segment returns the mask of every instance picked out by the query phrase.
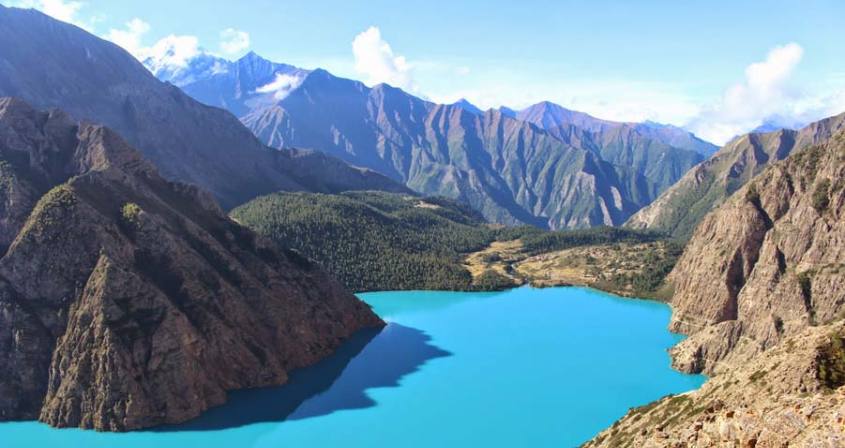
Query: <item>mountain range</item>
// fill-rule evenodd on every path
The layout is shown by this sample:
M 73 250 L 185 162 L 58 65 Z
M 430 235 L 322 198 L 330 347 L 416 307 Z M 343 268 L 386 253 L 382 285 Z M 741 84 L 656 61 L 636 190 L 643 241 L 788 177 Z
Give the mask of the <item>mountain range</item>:
M 284 190 L 331 192 L 360 189 L 382 189 L 404 192 L 406 188 L 370 170 L 356 168 L 318 152 L 293 150 L 273 150 L 262 144 L 230 112 L 198 103 L 178 88 L 158 80 L 137 60 L 121 48 L 72 25 L 57 21 L 37 11 L 0 7 L 0 95 L 20 98 L 38 108 L 60 108 L 76 118 L 103 124 L 115 130 L 154 163 L 165 177 L 198 185 L 212 192 L 225 208 L 231 208 L 259 195 Z
M 613 123 L 545 101 L 517 111 L 506 107 L 484 111 L 465 100 L 439 105 L 382 83 L 372 87 L 327 72 L 274 63 L 251 53 L 234 62 L 203 53 L 182 65 L 163 59 L 137 60 L 117 46 L 38 12 L 0 7 L 0 366 L 0 420 L 38 419 L 49 424 L 118 431 L 183 422 L 226 400 L 227 391 L 285 383 L 290 371 L 322 360 L 355 332 L 385 324 L 348 290 L 408 288 L 494 289 L 513 285 L 516 251 L 543 258 L 558 269 L 570 269 L 553 257 L 611 260 L 617 271 L 603 286 L 644 284 L 671 296 L 671 330 L 688 335 L 670 351 L 674 368 L 712 377 L 700 390 L 664 398 L 631 411 L 587 446 L 838 446 L 842 440 L 845 396 L 845 275 L 845 113 L 797 129 L 781 129 L 738 136 L 720 150 L 680 128 L 656 123 Z M 626 233 L 639 243 L 653 243 L 665 233 L 687 242 L 682 254 L 659 257 L 638 245 L 638 258 L 620 250 Z M 552 232 L 528 226 L 513 228 L 489 225 L 526 223 L 554 229 L 625 223 L 660 233 L 615 228 Z M 548 269 L 537 269 L 535 278 L 550 278 Z M 603 240 L 603 253 L 588 248 Z M 584 251 L 562 253 L 576 243 Z
M 251 52 L 234 62 L 202 53 L 182 66 L 170 66 L 160 60 L 147 59 L 144 64 L 161 79 L 175 84 L 199 101 L 231 111 L 264 143 L 274 147 L 304 147 L 321 151 L 358 166 L 375 170 L 421 194 L 446 196 L 470 204 L 491 221 L 506 224 L 526 223 L 554 229 L 622 223 L 712 152 L 715 147 L 678 128 L 648 123 L 619 123 L 602 120 L 549 103 L 541 103 L 517 112 L 506 108 L 483 111 L 465 100 L 448 105 L 432 103 L 382 83 L 371 88 L 360 82 L 337 77 L 324 70 L 304 70 L 288 65 L 271 62 Z

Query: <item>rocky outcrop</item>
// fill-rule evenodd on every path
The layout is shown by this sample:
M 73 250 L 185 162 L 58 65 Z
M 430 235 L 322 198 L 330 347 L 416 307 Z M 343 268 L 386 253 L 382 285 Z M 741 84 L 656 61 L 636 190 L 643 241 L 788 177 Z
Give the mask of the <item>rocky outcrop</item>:
M 0 96 L 18 97 L 38 108 L 59 108 L 77 118 L 103 124 L 116 131 L 153 163 L 167 179 L 195 184 L 211 192 L 227 210 L 260 195 L 281 191 L 306 191 L 330 193 L 352 190 L 379 190 L 407 192 L 407 188 L 371 170 L 353 167 L 337 159 L 309 151 L 274 150 L 261 143 L 229 112 L 201 104 L 174 86 L 159 81 L 131 55 L 119 47 L 72 25 L 60 22 L 37 11 L 0 6 Z
M 623 418 L 588 442 L 585 447 L 641 447 L 646 448 L 679 447 L 837 447 L 845 445 L 845 377 L 845 327 L 841 323 L 806 328 L 786 339 L 783 344 L 728 372 L 710 379 L 698 391 L 676 396 L 669 396 L 650 404 L 630 410 Z
M 166 181 L 115 133 L 101 126 L 75 123 L 60 112 L 36 112 L 20 101 L 5 99 L 0 100 L 0 156 L 17 182 L 31 186 L 20 203 L 14 194 L 2 197 L 13 219 L 4 220 L 4 234 L 16 233 L 0 264 L 0 420 L 37 418 L 52 425 L 119 431 L 185 421 L 224 401 L 228 390 L 284 383 L 290 370 L 308 365 L 329 354 L 357 329 L 382 325 L 372 311 L 316 266 L 294 253 L 282 251 L 226 217 L 210 196 L 195 187 Z
M 720 206 L 726 199 L 770 165 L 805 147 L 825 141 L 845 126 L 845 113 L 810 124 L 799 131 L 783 129 L 765 133 L 751 133 L 734 139 L 717 152 L 713 157 L 689 170 L 679 181 L 660 195 L 654 202 L 635 213 L 625 225 L 633 228 L 663 231 L 681 239 L 688 239 L 706 214 Z
M 845 133 L 840 133 L 823 144 L 809 147 L 770 167 L 702 221 L 669 279 L 674 285 L 672 329 L 691 335 L 673 350 L 677 366 L 683 370 L 713 373 L 744 362 L 752 356 L 777 344 L 786 336 L 811 325 L 822 324 L 841 316 L 845 302 L 845 285 L 842 274 L 845 264 Z

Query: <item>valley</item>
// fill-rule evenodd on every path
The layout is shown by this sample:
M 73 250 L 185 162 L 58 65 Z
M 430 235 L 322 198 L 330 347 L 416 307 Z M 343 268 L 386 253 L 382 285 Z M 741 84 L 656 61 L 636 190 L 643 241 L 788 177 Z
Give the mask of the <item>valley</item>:
M 449 199 L 429 198 L 382 192 L 353 192 L 340 195 L 297 193 L 277 194 L 256 199 L 232 211 L 233 219 L 284 247 L 292 248 L 314 260 L 356 292 L 387 290 L 437 290 L 478 291 L 501 290 L 529 283 L 533 286 L 552 286 L 573 285 L 593 287 L 622 295 L 668 299 L 663 281 L 680 254 L 681 246 L 653 232 L 604 228 L 552 232 L 530 227 L 509 228 L 487 224 L 478 213 Z

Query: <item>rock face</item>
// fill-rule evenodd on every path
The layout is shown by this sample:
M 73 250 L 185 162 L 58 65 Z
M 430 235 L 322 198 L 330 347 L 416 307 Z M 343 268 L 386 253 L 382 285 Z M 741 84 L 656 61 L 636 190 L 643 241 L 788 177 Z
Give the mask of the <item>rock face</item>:
M 840 132 L 824 143 L 808 147 L 771 166 L 734 194 L 727 202 L 704 218 L 669 277 L 675 288 L 671 329 L 691 335 L 672 351 L 676 366 L 684 370 L 714 373 L 743 363 L 755 354 L 775 346 L 785 337 L 809 326 L 829 322 L 840 317 L 845 303 L 845 218 L 845 132 Z
M 841 323 L 807 328 L 786 339 L 783 344 L 757 357 L 751 362 L 711 379 L 696 392 L 666 398 L 629 411 L 625 417 L 584 445 L 588 447 L 635 447 L 652 448 L 675 447 L 845 447 L 845 426 L 842 419 L 845 411 L 845 350 L 845 329 Z
M 227 390 L 284 383 L 289 370 L 311 364 L 328 354 L 357 329 L 383 325 L 371 310 L 318 268 L 294 253 L 285 253 L 227 218 L 209 195 L 194 187 L 166 181 L 114 132 L 101 126 L 74 122 L 61 112 L 37 112 L 19 100 L 1 99 L 0 104 L 0 151 L 4 188 L 0 189 L 2 237 L 9 244 L 0 264 L 0 420 L 39 419 L 50 424 L 118 431 L 184 421 L 225 400 Z
M 38 108 L 59 108 L 78 118 L 104 124 L 120 134 L 158 168 L 166 178 L 195 184 L 213 193 L 225 208 L 232 208 L 256 196 L 282 190 L 291 191 L 337 192 L 349 190 L 382 190 L 407 192 L 405 187 L 373 171 L 352 167 L 334 158 L 310 151 L 272 150 L 261 143 L 229 112 L 200 104 L 175 86 L 159 81 L 138 61 L 123 49 L 71 25 L 57 21 L 35 10 L 25 10 L 0 6 L 0 96 L 18 97 Z
M 675 184 L 662 193 L 654 202 L 635 213 L 625 225 L 633 228 L 659 230 L 669 233 L 678 238 L 688 239 L 705 215 L 719 206 L 732 194 L 761 172 L 769 165 L 785 158 L 797 150 L 826 140 L 845 126 L 845 113 L 809 125 L 798 131 L 783 129 L 766 133 L 751 133 L 734 139 L 709 159 L 691 169 Z

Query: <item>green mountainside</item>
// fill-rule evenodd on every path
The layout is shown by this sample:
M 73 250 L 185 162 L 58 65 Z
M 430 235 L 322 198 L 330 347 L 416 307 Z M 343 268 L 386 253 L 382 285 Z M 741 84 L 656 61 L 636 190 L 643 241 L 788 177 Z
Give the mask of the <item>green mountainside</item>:
M 349 192 L 338 195 L 299 193 L 279 193 L 258 198 L 232 211 L 231 215 L 235 220 L 284 247 L 294 249 L 319 263 L 353 291 L 430 289 L 439 290 L 497 290 L 534 280 L 515 275 L 511 266 L 498 267 L 507 256 L 498 252 L 496 242 L 513 242 L 505 246 L 517 248 L 509 256 L 513 262 L 540 254 L 585 246 L 648 243 L 661 240 L 662 236 L 655 232 L 607 227 L 558 231 L 547 231 L 533 227 L 490 227 L 479 214 L 464 205 L 445 198 L 421 198 L 408 195 L 379 192 Z
M 421 199 L 408 195 L 373 192 L 351 192 L 338 195 L 295 193 L 279 193 L 258 198 L 232 211 L 231 216 L 237 221 L 275 241 L 282 246 L 292 248 L 315 260 L 337 276 L 346 286 L 355 291 L 410 289 L 471 289 L 472 277 L 462 266 L 460 254 L 482 248 L 493 239 L 493 231 L 485 225 L 478 214 L 450 200 L 435 198 Z

